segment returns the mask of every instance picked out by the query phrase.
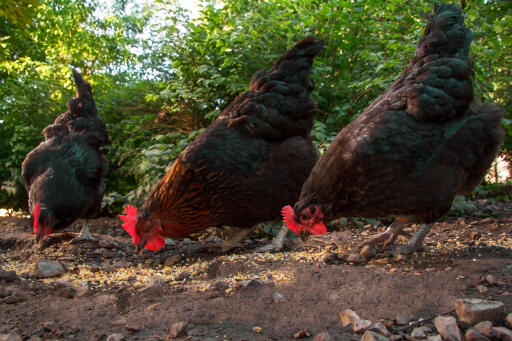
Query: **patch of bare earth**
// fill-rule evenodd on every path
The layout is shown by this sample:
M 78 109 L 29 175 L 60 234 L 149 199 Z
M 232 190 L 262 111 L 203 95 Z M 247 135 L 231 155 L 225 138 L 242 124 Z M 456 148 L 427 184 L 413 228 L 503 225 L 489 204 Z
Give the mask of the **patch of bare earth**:
M 102 218 L 90 221 L 91 232 L 105 236 L 103 242 L 70 244 L 70 234 L 58 234 L 41 249 L 34 244 L 29 218 L 0 218 L 0 335 L 14 331 L 24 339 L 106 340 L 109 335 L 120 333 L 127 340 L 166 340 L 171 324 L 183 321 L 187 322 L 182 340 L 292 340 L 299 337 L 312 340 L 315 335 L 327 330 L 334 340 L 359 340 L 350 327 L 342 327 L 339 313 L 347 309 L 353 310 L 364 319 L 385 321 L 391 333 L 409 333 L 415 323 L 443 314 L 454 315 L 454 300 L 467 297 L 491 299 L 503 302 L 507 313 L 512 308 L 512 202 L 490 204 L 485 202 L 479 209 L 483 216 L 449 217 L 435 224 L 425 241 L 425 250 L 397 263 L 387 251 L 380 251 L 375 259 L 359 264 L 348 263 L 343 257 L 369 236 L 383 230 L 383 226 L 368 225 L 363 228 L 350 225 L 312 240 L 305 247 L 298 239 L 288 240 L 285 252 L 260 254 L 253 251 L 266 241 L 255 239 L 247 242 L 247 247 L 222 256 L 196 251 L 201 243 L 195 238 L 176 240 L 160 252 L 146 252 L 140 260 L 117 218 Z M 44 278 L 34 268 L 42 259 L 59 262 L 63 267 L 62 275 Z M 411 325 L 398 325 L 397 316 L 406 323 L 410 319 Z M 78 232 L 78 224 L 68 230 Z

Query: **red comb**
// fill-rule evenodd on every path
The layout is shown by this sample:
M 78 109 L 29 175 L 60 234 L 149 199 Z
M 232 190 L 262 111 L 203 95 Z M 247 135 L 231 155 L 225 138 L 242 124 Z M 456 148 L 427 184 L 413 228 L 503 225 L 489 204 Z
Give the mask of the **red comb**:
M 37 204 L 34 206 L 32 214 L 33 218 L 33 230 L 35 234 L 39 232 L 40 228 L 40 226 L 38 222 L 40 213 L 40 207 L 39 203 L 35 203 Z
M 119 214 L 118 217 L 126 223 L 121 225 L 127 231 L 129 235 L 133 237 L 133 241 L 134 245 L 137 245 L 139 241 L 139 236 L 136 231 L 137 215 L 137 210 L 135 206 L 129 205 L 128 206 L 124 208 L 126 215 L 123 215 Z
M 295 216 L 293 209 L 290 205 L 283 207 L 281 212 L 283 217 L 283 221 L 288 228 L 294 233 L 299 236 L 300 232 L 300 231 L 304 229 L 304 227 L 296 222 L 294 218 Z

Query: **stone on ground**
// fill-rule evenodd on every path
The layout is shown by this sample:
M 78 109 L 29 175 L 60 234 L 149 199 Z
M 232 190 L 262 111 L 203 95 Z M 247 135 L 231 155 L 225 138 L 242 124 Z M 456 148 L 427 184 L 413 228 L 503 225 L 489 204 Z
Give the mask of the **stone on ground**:
M 437 316 L 434 321 L 435 326 L 437 330 L 440 334 L 444 340 L 451 341 L 461 341 L 462 337 L 455 318 L 450 316 Z
M 504 303 L 497 301 L 490 301 L 472 298 L 456 299 L 455 307 L 459 320 L 471 326 L 482 321 L 488 321 L 497 322 L 504 318 Z

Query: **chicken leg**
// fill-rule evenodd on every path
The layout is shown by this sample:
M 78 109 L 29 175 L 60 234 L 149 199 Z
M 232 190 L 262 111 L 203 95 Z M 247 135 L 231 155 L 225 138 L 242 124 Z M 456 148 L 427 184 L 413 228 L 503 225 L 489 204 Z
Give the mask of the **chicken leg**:
M 242 248 L 245 246 L 241 242 L 245 236 L 254 229 L 239 229 L 235 234 L 228 239 L 223 241 L 204 246 L 208 251 L 213 253 L 222 254 L 227 252 L 235 248 Z
M 270 243 L 257 249 L 256 251 L 261 253 L 266 252 L 278 252 L 282 250 L 285 242 L 288 231 L 288 227 L 287 226 L 283 224 L 280 230 Z
M 409 240 L 408 245 L 401 247 L 396 250 L 398 254 L 409 255 L 415 252 L 423 249 L 423 241 L 425 237 L 432 228 L 432 224 L 422 224 L 418 230 Z
M 374 236 L 360 245 L 361 248 L 367 245 L 372 246 L 376 246 L 382 244 L 384 248 L 390 245 L 393 245 L 399 235 L 402 235 L 407 237 L 411 237 L 407 232 L 403 231 L 404 225 L 411 221 L 405 217 L 397 217 L 394 221 L 388 228 L 387 230 L 381 233 Z

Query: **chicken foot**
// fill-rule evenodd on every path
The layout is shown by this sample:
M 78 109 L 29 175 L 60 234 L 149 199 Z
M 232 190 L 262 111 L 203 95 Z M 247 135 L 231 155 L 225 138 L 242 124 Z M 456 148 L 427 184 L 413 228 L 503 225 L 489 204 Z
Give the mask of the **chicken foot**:
M 375 247 L 380 244 L 382 244 L 384 248 L 390 245 L 393 245 L 399 235 L 402 235 L 408 237 L 412 237 L 407 232 L 403 231 L 404 225 L 405 222 L 409 222 L 407 218 L 397 217 L 393 223 L 383 232 L 374 236 L 360 245 L 360 248 L 367 245 Z
M 87 220 L 84 220 L 81 231 L 80 231 L 79 235 L 70 241 L 70 243 L 78 243 L 84 241 L 98 241 L 99 238 L 95 237 L 91 234 L 88 226 L 87 225 Z
M 425 237 L 432 228 L 432 224 L 422 224 L 419 228 L 417 232 L 410 238 L 408 243 L 406 246 L 400 247 L 396 250 L 396 254 L 409 255 L 415 252 L 423 249 L 423 241 Z
M 252 229 L 239 229 L 233 236 L 226 240 L 209 245 L 205 246 L 208 251 L 213 253 L 222 254 L 227 252 L 235 248 L 242 248 L 245 246 L 241 242 L 246 235 L 252 231 Z

